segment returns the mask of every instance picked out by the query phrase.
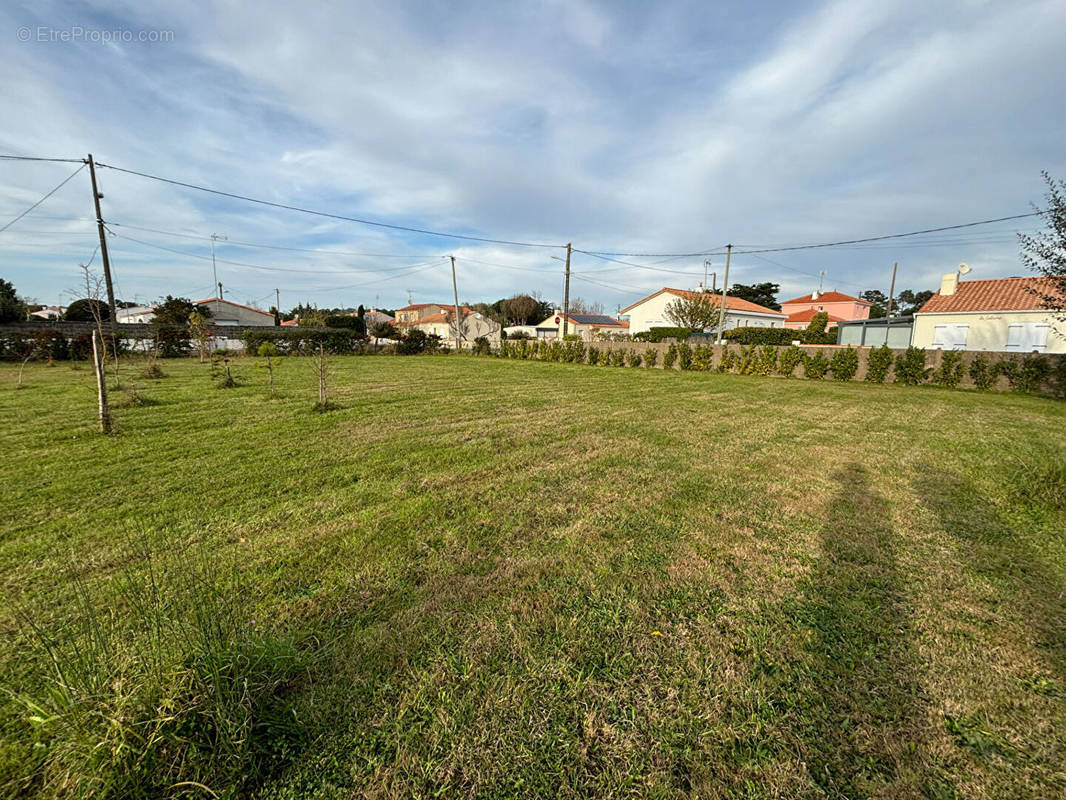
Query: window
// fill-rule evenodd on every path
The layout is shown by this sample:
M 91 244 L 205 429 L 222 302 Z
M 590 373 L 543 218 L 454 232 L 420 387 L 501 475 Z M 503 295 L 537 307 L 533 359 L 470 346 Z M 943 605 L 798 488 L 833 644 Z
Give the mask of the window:
M 944 324 L 935 326 L 934 330 L 933 347 L 946 350 L 965 350 L 969 326 L 965 324 Z
M 1009 351 L 1026 352 L 1045 352 L 1048 334 L 1050 323 L 1020 323 L 1009 325 L 1005 349 Z

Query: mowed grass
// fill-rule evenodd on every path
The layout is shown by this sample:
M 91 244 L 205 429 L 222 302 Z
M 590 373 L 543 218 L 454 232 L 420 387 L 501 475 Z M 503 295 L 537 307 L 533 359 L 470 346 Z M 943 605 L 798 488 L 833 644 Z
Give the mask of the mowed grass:
M 9 796 L 140 793 L 166 796 L 367 797 L 1042 798 L 1066 796 L 1066 404 L 1028 396 L 468 358 L 380 356 L 333 359 L 332 413 L 312 413 L 316 387 L 309 359 L 284 359 L 274 400 L 252 359 L 235 360 L 236 389 L 217 390 L 207 365 L 161 361 L 167 378 L 134 381 L 149 403 L 117 409 L 115 436 L 96 435 L 91 371 L 31 364 L 18 391 L 13 366 L 0 366 L 0 412 L 4 455 L 0 544 L 3 707 L 0 782 Z M 171 725 L 157 763 L 144 757 L 145 741 L 110 734 L 140 717 L 180 717 L 182 701 L 203 707 L 220 682 L 239 687 L 246 672 L 260 682 L 214 716 Z M 46 645 L 59 660 L 110 673 L 54 701 L 57 683 Z M 221 648 L 227 668 L 169 690 L 149 684 L 201 670 Z M 227 739 L 218 722 L 240 705 L 249 723 Z M 49 713 L 73 705 L 92 710 L 76 725 Z M 224 744 L 234 753 L 226 768 L 202 753 Z M 140 780 L 156 763 L 169 765 L 161 784 Z M 197 757 L 174 749 L 194 739 L 205 749 Z

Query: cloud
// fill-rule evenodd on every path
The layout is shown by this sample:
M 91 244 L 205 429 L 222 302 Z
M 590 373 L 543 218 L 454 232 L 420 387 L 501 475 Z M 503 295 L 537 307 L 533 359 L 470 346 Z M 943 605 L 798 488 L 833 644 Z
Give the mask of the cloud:
M 671 3 L 629 8 L 611 3 L 294 6 L 282 3 L 109 3 L 78 11 L 50 2 L 0 10 L 3 30 L 32 25 L 173 30 L 170 44 L 0 43 L 0 56 L 10 68 L 0 145 L 6 152 L 75 156 L 91 151 L 102 161 L 265 199 L 402 225 L 622 252 L 672 253 L 736 244 L 779 244 L 844 239 L 1017 213 L 1041 196 L 1040 168 L 1066 174 L 1061 142 L 1066 116 L 1056 98 L 1066 72 L 1059 54 L 1066 13 L 1061 3 L 882 3 L 860 0 L 804 7 Z M 280 269 L 347 269 L 350 279 L 228 265 L 219 269 L 244 300 L 267 295 L 279 284 L 298 300 L 351 306 L 380 295 L 383 305 L 450 295 L 450 274 L 441 255 L 456 253 L 462 297 L 474 302 L 530 289 L 561 297 L 561 270 L 549 252 L 403 234 L 255 206 L 101 169 L 107 219 L 140 227 L 284 247 L 395 255 L 361 257 L 221 245 L 227 259 Z M 965 259 L 981 277 L 1019 273 L 1010 224 L 932 240 L 846 249 L 736 257 L 731 282 L 777 281 L 786 293 L 802 294 L 827 269 L 827 284 L 848 291 L 885 287 L 892 261 L 900 261 L 902 286 L 936 286 L 938 272 Z M 0 236 L 9 278 L 26 293 L 54 301 L 92 238 L 87 183 L 76 179 L 19 226 Z M 693 285 L 703 277 L 703 258 L 673 259 L 659 265 L 688 274 L 652 272 L 575 255 L 575 289 L 612 307 L 665 284 Z M 179 290 L 176 283 L 210 286 L 210 263 L 124 240 L 115 240 L 115 270 L 125 291 L 147 297 Z M 14 216 L 64 177 L 55 165 L 1 165 L 0 212 Z M 209 241 L 127 230 L 135 239 L 204 256 Z M 397 264 L 421 264 L 429 254 L 441 264 L 416 273 L 389 273 Z

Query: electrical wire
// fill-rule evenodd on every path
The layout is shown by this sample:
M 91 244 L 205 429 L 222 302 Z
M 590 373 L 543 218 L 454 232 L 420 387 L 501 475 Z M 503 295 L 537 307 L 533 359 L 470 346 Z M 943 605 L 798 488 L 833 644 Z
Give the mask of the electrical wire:
M 281 268 L 230 260 L 216 257 L 214 262 L 264 271 L 303 274 L 351 274 L 354 269 L 336 270 L 304 269 Z M 148 242 L 114 232 L 107 227 L 108 232 L 113 236 L 166 252 L 206 261 L 213 261 L 211 256 L 192 253 Z M 395 270 L 402 270 L 408 268 L 407 266 L 384 269 L 369 270 L 375 272 L 385 272 Z
M 84 169 L 86 165 L 82 163 L 76 170 L 30 207 L 14 218 L 0 229 L 0 233 L 2 233 L 43 203 L 71 180 Z
M 316 248 L 300 248 L 249 242 L 228 239 L 223 241 L 225 245 L 295 252 L 303 252 L 328 255 L 342 255 L 362 257 L 401 258 L 424 258 L 435 257 L 435 254 L 389 253 L 371 253 L 320 249 Z M 205 235 L 191 234 L 145 227 L 124 223 L 116 222 L 109 220 L 107 225 L 128 228 L 134 230 L 203 241 L 208 241 L 213 237 Z
M 97 162 L 97 166 L 140 177 L 216 195 L 286 210 L 377 227 L 445 238 L 524 247 L 549 248 L 564 248 L 565 245 L 513 241 L 457 234 L 410 227 L 319 211 L 287 204 L 279 203 L 211 188 Z
M 71 163 L 78 163 L 87 164 L 86 159 L 51 158 L 23 156 L 4 154 L 0 154 L 0 160 L 15 161 L 44 162 Z

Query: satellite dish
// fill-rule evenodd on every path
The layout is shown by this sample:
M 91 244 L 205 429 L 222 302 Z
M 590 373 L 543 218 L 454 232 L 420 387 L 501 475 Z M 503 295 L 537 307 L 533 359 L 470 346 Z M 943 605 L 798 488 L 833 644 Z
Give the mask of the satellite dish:
M 958 268 L 958 272 L 963 275 L 967 274 L 971 271 L 971 267 L 965 263 L 961 263 Z

